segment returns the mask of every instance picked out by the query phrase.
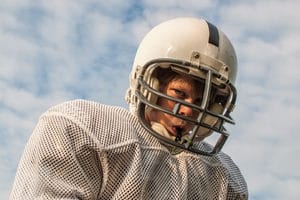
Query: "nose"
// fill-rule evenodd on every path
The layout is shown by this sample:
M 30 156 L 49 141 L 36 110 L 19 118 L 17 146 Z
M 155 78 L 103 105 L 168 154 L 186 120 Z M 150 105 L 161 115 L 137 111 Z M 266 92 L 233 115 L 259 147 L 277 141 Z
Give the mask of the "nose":
M 193 115 L 193 109 L 191 107 L 183 105 L 181 105 L 179 110 L 179 114 L 184 116 L 188 116 L 189 117 Z M 192 103 L 192 100 L 186 100 L 186 102 L 191 103 Z
M 192 108 L 187 106 L 181 105 L 179 112 L 180 115 L 187 116 L 192 116 L 193 112 Z

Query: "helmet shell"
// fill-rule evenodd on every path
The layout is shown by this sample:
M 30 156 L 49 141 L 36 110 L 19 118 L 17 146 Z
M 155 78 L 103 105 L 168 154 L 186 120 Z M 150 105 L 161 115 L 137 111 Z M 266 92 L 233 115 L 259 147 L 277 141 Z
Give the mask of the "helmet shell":
M 193 55 L 196 54 L 206 56 L 221 63 L 225 66 L 224 77 L 234 85 L 236 79 L 237 69 L 237 60 L 235 50 L 226 35 L 210 23 L 202 19 L 192 18 L 177 18 L 162 23 L 153 28 L 143 39 L 138 47 L 133 66 L 133 72 L 135 71 L 137 66 L 143 66 L 150 60 L 161 58 L 169 58 L 186 61 L 193 61 Z M 205 63 L 213 67 L 214 63 Z

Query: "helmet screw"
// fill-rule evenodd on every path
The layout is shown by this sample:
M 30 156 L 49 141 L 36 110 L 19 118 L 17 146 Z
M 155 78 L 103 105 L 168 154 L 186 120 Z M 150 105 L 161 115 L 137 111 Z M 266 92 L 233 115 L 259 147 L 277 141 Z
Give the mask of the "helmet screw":
M 194 58 L 197 59 L 199 59 L 200 58 L 200 54 L 197 52 L 194 53 Z

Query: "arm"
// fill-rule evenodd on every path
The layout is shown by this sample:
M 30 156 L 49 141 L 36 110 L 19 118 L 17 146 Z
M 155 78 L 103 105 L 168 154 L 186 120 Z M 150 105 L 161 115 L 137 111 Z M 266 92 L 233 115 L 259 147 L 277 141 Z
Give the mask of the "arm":
M 26 146 L 20 162 L 11 194 L 10 199 L 88 199 L 96 199 L 101 187 L 102 173 L 101 165 L 95 151 L 88 142 L 89 135 L 75 123 L 62 116 L 52 114 L 41 118 L 28 142 Z

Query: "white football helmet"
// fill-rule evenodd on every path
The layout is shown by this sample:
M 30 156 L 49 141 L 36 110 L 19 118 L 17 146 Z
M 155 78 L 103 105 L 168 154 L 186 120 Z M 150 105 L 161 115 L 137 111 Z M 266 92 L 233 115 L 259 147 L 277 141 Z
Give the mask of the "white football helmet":
M 235 51 L 231 43 L 224 33 L 212 24 L 202 19 L 192 18 L 177 18 L 162 23 L 152 29 L 143 39 L 138 48 L 130 77 L 130 87 L 127 92 L 126 99 L 129 104 L 131 112 L 136 113 L 144 127 L 151 133 L 166 145 L 171 148 L 173 153 L 177 153 L 184 149 L 196 153 L 204 155 L 214 155 L 220 151 L 229 135 L 224 126 L 225 122 L 234 124 L 233 120 L 230 116 L 235 104 L 236 96 L 235 82 L 237 70 L 237 61 Z M 155 73 L 158 68 L 169 69 L 179 74 L 183 73 L 203 83 L 204 89 L 201 103 L 197 104 L 189 103 L 164 94 L 160 90 L 160 78 Z M 193 124 L 193 128 L 187 133 L 181 134 L 175 139 L 167 137 L 162 127 L 158 128 L 156 123 L 154 127 L 146 120 L 145 116 L 151 109 L 155 109 L 186 121 Z M 172 110 L 167 110 L 157 104 L 157 98 L 166 98 L 177 103 Z M 181 106 L 189 107 L 198 113 L 198 117 L 189 117 L 178 114 Z M 212 141 L 208 139 L 217 133 L 217 138 Z

